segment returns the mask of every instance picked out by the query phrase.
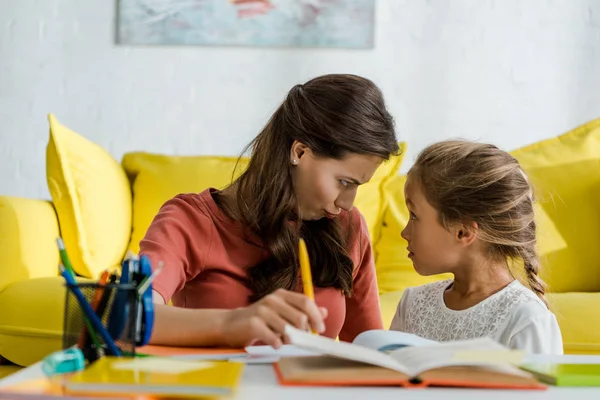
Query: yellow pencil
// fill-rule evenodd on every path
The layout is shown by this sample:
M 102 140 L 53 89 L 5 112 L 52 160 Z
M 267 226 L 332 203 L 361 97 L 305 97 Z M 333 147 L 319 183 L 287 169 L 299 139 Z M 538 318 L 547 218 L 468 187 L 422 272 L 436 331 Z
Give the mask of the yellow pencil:
M 299 244 L 299 260 L 303 285 L 304 294 L 312 300 L 315 301 L 313 284 L 310 265 L 308 253 L 305 241 L 300 237 Z M 317 333 L 313 327 L 312 331 L 315 335 Z

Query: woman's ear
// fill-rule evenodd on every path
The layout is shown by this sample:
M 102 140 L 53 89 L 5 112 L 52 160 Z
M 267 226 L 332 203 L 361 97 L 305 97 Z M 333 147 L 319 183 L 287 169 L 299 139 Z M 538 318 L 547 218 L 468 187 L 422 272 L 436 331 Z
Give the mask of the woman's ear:
M 310 150 L 306 145 L 296 140 L 292 144 L 291 148 L 290 157 L 290 162 L 295 165 L 297 165 L 300 161 L 303 156 Z

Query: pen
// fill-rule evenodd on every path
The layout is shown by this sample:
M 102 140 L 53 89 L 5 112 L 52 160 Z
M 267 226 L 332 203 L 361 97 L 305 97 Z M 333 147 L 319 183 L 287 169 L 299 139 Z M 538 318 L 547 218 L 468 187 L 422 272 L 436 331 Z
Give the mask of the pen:
M 56 239 L 56 243 L 58 246 L 58 254 L 60 254 L 60 258 L 63 264 L 72 276 L 75 276 L 75 270 L 73 270 L 73 266 L 72 266 L 68 256 L 67 255 L 67 250 L 65 247 L 65 242 L 63 242 L 62 237 L 61 239 L 60 237 Z
M 300 237 L 299 244 L 299 260 L 303 285 L 304 294 L 309 298 L 314 301 L 315 301 L 313 284 L 311 271 L 308 253 L 305 241 Z M 317 333 L 313 327 L 312 331 L 315 335 Z
M 162 270 L 164 266 L 164 264 L 161 260 L 153 273 L 148 277 L 144 278 L 144 279 L 140 284 L 138 288 L 138 294 L 139 296 L 143 295 L 146 290 L 148 290 L 148 289 L 157 276 Z
M 59 250 L 59 253 L 62 263 L 72 276 L 76 276 L 73 268 L 67 255 L 66 249 L 63 241 L 61 237 L 58 237 L 56 240 Z
M 113 287 L 105 288 L 102 293 L 102 296 L 97 306 L 96 310 L 96 314 L 101 320 L 104 318 L 104 314 L 108 304 L 109 298 L 110 300 L 111 291 L 118 290 Z M 114 285 L 118 279 L 116 272 L 112 272 L 109 277 L 107 284 L 110 285 Z
M 97 311 L 100 300 L 102 298 L 102 294 L 105 289 L 104 288 L 108 280 L 109 275 L 109 271 L 105 270 L 101 275 L 98 285 L 94 292 L 94 296 L 91 305 L 95 312 Z M 87 348 L 88 343 L 87 338 L 87 330 L 84 326 L 79 342 L 79 348 L 83 350 Z M 93 341 L 98 346 L 97 339 Z M 90 338 L 94 333 L 90 331 Z

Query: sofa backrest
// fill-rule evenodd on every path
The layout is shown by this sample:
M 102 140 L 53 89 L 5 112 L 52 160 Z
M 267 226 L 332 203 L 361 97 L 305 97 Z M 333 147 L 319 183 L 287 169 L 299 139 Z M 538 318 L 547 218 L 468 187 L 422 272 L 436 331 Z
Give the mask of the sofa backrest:
M 48 201 L 4 196 L 0 196 L 0 292 L 11 283 L 27 279 L 58 275 L 58 269 L 59 257 L 55 240 L 59 234 L 59 228 L 56 214 L 52 204 Z

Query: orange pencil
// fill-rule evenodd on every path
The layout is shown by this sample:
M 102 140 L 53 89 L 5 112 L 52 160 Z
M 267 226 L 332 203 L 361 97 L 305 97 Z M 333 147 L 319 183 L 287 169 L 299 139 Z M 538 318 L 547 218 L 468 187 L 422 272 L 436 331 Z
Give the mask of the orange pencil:
M 94 311 L 96 311 L 104 290 L 105 290 L 104 286 L 107 284 L 108 278 L 110 274 L 108 270 L 105 270 L 101 275 L 98 284 L 99 285 L 94 292 L 94 294 L 91 305 Z M 79 339 L 78 343 L 78 347 L 83 350 L 86 344 L 86 337 L 87 329 L 84 327 Z

